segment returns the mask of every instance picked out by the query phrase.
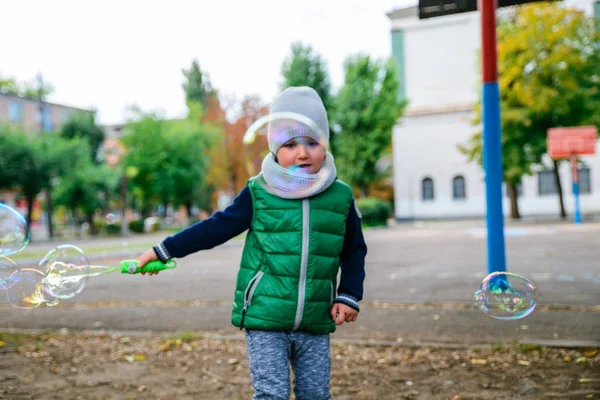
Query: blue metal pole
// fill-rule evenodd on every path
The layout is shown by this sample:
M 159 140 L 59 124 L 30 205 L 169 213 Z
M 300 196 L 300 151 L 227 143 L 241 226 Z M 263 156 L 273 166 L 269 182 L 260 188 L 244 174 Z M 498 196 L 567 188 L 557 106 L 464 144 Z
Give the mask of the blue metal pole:
M 502 154 L 500 108 L 500 98 L 498 82 L 497 61 L 496 20 L 495 16 L 496 0 L 479 0 L 479 8 L 481 16 L 482 32 L 482 65 L 483 87 L 482 91 L 483 127 L 483 157 L 485 174 L 486 198 L 487 248 L 487 255 L 488 273 L 506 271 L 505 243 L 504 238 L 504 220 L 502 204 L 502 185 L 503 177 Z
M 576 156 L 571 156 L 572 170 L 572 179 L 573 183 L 572 187 L 574 198 L 574 223 L 579 225 L 582 221 L 581 218 L 580 205 L 579 192 L 579 188 L 577 164 L 577 160 Z
M 499 90 L 497 82 L 483 83 L 483 157 L 485 173 L 486 197 L 487 249 L 487 256 L 488 272 L 506 271 L 504 230 L 504 220 L 502 204 L 502 183 L 503 179 L 500 112 L 499 101 Z

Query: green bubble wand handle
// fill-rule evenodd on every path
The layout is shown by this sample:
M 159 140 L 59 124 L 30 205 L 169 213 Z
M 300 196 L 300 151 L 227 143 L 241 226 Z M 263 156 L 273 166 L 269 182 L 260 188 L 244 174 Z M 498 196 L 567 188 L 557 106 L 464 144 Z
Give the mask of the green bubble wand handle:
M 158 272 L 167 269 L 172 269 L 176 267 L 176 262 L 173 260 L 168 261 L 166 264 L 158 260 L 148 262 L 144 267 L 138 269 L 139 260 L 125 260 L 120 262 L 121 269 L 121 273 L 126 274 L 135 274 L 145 272 Z

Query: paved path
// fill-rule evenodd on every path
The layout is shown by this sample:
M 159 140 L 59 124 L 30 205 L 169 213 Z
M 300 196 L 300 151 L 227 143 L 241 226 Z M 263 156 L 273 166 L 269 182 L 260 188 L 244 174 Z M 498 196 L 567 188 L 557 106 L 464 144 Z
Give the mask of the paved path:
M 471 307 L 473 294 L 486 274 L 485 230 L 482 221 L 462 222 L 403 224 L 387 229 L 373 229 L 366 233 L 369 250 L 363 311 L 356 323 L 342 326 L 335 335 L 337 339 L 366 339 L 413 343 L 493 343 L 519 341 L 554 344 L 600 345 L 600 224 L 509 224 L 506 231 L 508 270 L 531 278 L 538 287 L 540 308 L 527 318 L 516 321 L 498 321 Z M 186 329 L 236 332 L 229 319 L 233 289 L 243 241 L 235 239 L 226 245 L 179 260 L 177 269 L 152 277 L 114 274 L 90 278 L 84 291 L 73 299 L 63 301 L 58 308 L 43 307 L 33 310 L 18 310 L 0 303 L 0 326 L 21 329 L 48 329 L 53 328 L 170 331 Z M 120 258 L 136 256 L 145 243 L 157 243 L 164 235 L 127 238 L 125 246 L 120 238 L 77 242 L 82 249 L 111 245 L 119 249 L 90 257 L 96 264 L 115 265 Z M 53 243 L 32 244 L 31 249 L 50 249 Z

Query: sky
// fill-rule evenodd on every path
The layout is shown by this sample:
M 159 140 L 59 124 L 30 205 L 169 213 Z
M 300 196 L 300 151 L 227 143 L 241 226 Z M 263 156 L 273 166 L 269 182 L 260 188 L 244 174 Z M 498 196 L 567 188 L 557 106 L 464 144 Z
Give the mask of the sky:
M 348 55 L 363 53 L 378 58 L 391 56 L 390 25 L 386 12 L 417 3 L 411 0 L 306 0 L 293 2 L 284 0 L 143 1 L 133 0 L 78 1 L 62 0 L 20 0 L 4 2 L 2 6 L 0 76 L 30 82 L 39 72 L 55 89 L 48 101 L 76 107 L 98 109 L 98 123 L 113 124 L 124 122 L 127 106 L 138 105 L 144 111 L 161 110 L 170 118 L 185 115 L 182 68 L 189 68 L 193 59 L 198 59 L 202 70 L 209 75 L 213 86 L 227 103 L 240 100 L 246 95 L 258 95 L 269 104 L 279 92 L 281 64 L 290 51 L 291 43 L 298 40 L 313 47 L 327 62 L 334 90 L 343 84 L 343 62 Z

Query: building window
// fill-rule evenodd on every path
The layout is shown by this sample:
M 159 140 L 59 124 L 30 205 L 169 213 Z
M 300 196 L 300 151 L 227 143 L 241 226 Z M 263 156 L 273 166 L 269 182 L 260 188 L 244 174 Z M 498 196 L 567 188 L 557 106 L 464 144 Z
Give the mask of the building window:
M 10 121 L 22 121 L 23 119 L 23 104 L 20 102 L 9 102 L 8 107 L 8 112 Z
M 466 199 L 466 189 L 465 180 L 463 176 L 462 175 L 458 175 L 453 178 L 453 197 L 455 200 Z
M 39 106 L 36 112 L 36 121 L 37 123 L 42 125 L 43 129 L 43 131 L 48 132 L 53 130 L 53 125 L 51 115 L 51 110 L 49 106 L 48 105 L 44 105 L 42 111 L 40 112 Z
M 422 184 L 422 197 L 423 201 L 429 201 L 434 199 L 434 189 L 433 180 L 428 177 L 423 179 Z
M 558 193 L 556 181 L 554 171 L 550 170 L 548 171 L 540 171 L 538 174 L 538 195 L 549 195 Z
M 581 194 L 590 194 L 591 192 L 591 184 L 590 169 L 586 167 L 579 167 L 578 170 L 579 192 Z

